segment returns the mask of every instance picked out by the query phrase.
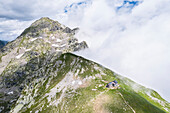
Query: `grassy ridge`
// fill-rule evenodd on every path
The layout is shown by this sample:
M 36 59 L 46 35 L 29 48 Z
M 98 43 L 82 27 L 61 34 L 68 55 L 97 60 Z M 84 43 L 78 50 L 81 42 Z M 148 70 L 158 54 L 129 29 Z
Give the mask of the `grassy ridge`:
M 134 88 L 130 85 L 138 85 L 132 81 L 117 74 L 108 69 L 103 67 L 100 65 L 88 60 L 70 53 L 66 53 L 61 55 L 60 57 L 53 60 L 48 64 L 44 65 L 46 70 L 50 69 L 44 79 L 40 82 L 35 85 L 39 86 L 33 86 L 34 88 L 36 87 L 38 96 L 34 97 L 34 104 L 31 105 L 31 107 L 28 107 L 31 102 L 25 105 L 25 109 L 21 109 L 21 112 L 31 112 L 29 111 L 35 112 L 39 109 L 41 113 L 50 112 L 54 112 L 66 113 L 64 112 L 73 113 L 81 113 L 79 112 L 86 113 L 99 112 L 98 110 L 105 113 L 109 112 L 116 113 L 124 112 L 133 113 L 133 110 L 138 113 L 164 113 L 165 111 L 159 103 L 155 103 L 153 100 L 146 98 L 147 96 L 140 95 L 140 93 L 136 92 Z M 61 91 L 56 93 L 54 98 L 50 101 L 56 101 L 60 99 L 62 100 L 57 106 L 52 104 L 47 100 L 48 96 L 44 96 L 45 94 L 50 92 L 52 88 L 53 88 L 66 76 L 68 72 L 77 73 L 78 71 L 78 77 L 82 80 L 88 77 L 93 77 L 87 80 L 86 86 L 81 87 L 81 85 L 78 89 L 66 88 L 68 89 L 64 92 Z M 119 83 L 121 88 L 119 89 L 110 90 L 105 88 L 106 83 L 102 81 L 112 81 L 116 79 Z M 58 66 L 54 64 L 58 61 L 62 61 L 62 64 L 58 65 Z M 144 91 L 147 89 L 139 85 L 142 89 L 139 89 Z M 50 86 L 46 89 L 47 82 Z M 57 72 L 57 76 L 53 75 Z M 35 94 L 35 91 L 31 92 Z M 29 94 L 26 93 L 25 96 Z M 62 97 L 63 93 L 65 95 Z M 145 94 L 145 92 L 142 93 Z

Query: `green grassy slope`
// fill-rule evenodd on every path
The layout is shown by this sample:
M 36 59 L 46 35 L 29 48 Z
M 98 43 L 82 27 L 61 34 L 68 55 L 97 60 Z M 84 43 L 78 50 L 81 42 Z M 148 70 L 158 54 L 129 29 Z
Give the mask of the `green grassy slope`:
M 26 70 L 29 70 L 29 74 L 24 76 L 27 78 L 31 78 L 23 90 L 21 95 L 16 103 L 12 108 L 11 112 L 19 112 L 28 113 L 32 112 L 47 113 L 47 112 L 52 113 L 93 113 L 91 112 L 98 113 L 111 113 L 109 112 L 116 113 L 124 112 L 131 113 L 135 112 L 138 113 L 160 113 L 169 112 L 170 108 L 170 104 L 163 99 L 155 91 L 146 88 L 132 81 L 127 78 L 123 77 L 100 65 L 96 63 L 75 55 L 70 53 L 66 53 L 59 56 L 43 56 L 30 61 L 25 67 Z M 112 81 L 117 80 L 120 86 L 120 89 L 108 89 L 104 87 L 107 85 L 106 81 Z M 38 66 L 38 68 L 32 67 L 31 68 L 32 64 Z

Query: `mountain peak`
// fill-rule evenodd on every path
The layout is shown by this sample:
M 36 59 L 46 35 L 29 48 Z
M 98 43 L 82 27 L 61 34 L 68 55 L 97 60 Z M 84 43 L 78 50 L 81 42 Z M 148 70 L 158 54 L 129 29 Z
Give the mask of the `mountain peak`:
M 39 26 L 45 28 L 51 27 L 51 25 L 55 25 L 54 26 L 58 25 L 58 27 L 61 27 L 61 24 L 57 21 L 55 21 L 51 19 L 48 17 L 44 17 L 40 18 L 40 19 L 35 21 L 35 22 L 31 24 L 31 27 L 35 27 Z
M 4 54 L 6 54 L 11 51 L 15 48 L 18 48 L 17 53 L 17 54 L 21 54 L 24 53 L 19 51 L 23 51 L 28 50 L 39 52 L 36 54 L 39 54 L 44 53 L 48 51 L 52 52 L 56 52 L 56 51 L 65 53 L 66 52 L 71 52 L 76 51 L 87 48 L 88 47 L 86 43 L 87 42 L 81 42 L 79 43 L 77 38 L 74 37 L 74 34 L 79 30 L 78 28 L 74 28 L 73 30 L 61 24 L 57 21 L 55 21 L 47 17 L 42 17 L 34 22 L 27 28 L 23 31 L 23 32 L 17 39 L 12 42 L 8 43 L 1 51 Z
M 55 21 L 53 20 L 48 17 L 42 17 L 38 20 L 36 21 Z M 35 22 L 34 21 L 34 23 L 35 23 Z
M 25 36 L 25 35 L 27 36 L 36 37 L 40 35 L 48 34 L 56 32 L 61 32 L 66 33 L 75 34 L 75 29 L 73 29 L 73 30 L 68 27 L 66 27 L 58 22 L 59 21 L 55 21 L 47 17 L 44 17 L 40 18 L 41 19 L 35 21 L 35 22 L 31 24 L 31 26 L 24 30 L 22 34 L 19 36 Z

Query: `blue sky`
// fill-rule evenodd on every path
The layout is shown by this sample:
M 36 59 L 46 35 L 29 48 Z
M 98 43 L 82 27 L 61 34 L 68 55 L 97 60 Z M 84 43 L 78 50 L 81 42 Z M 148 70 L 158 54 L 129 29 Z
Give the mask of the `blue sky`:
M 166 84 L 170 82 L 170 69 L 169 71 L 170 63 L 170 38 L 169 40 L 170 34 L 170 1 L 168 0 L 97 0 L 49 0 L 51 1 L 41 0 L 37 1 L 33 0 L 26 1 L 20 0 L 0 0 L 0 40 L 13 40 L 26 28 L 34 21 L 42 17 L 49 17 L 60 22 L 61 23 L 72 28 L 76 27 L 80 27 L 80 32 L 75 36 L 80 40 L 86 40 L 90 48 L 77 54 L 79 54 L 83 56 L 99 63 L 125 76 L 126 76 L 139 83 L 150 88 L 152 88 L 159 92 L 162 96 L 170 101 L 170 90 L 169 85 Z
M 121 6 L 117 7 L 117 11 L 118 10 L 122 8 L 129 8 L 131 10 L 132 9 L 141 3 L 140 1 L 127 1 L 125 0 Z
M 65 13 L 69 12 L 72 8 L 75 9 L 79 8 L 77 7 L 83 5 L 87 5 L 87 2 L 89 1 L 82 1 L 77 3 L 73 3 L 70 5 L 65 7 L 64 9 L 64 13 Z

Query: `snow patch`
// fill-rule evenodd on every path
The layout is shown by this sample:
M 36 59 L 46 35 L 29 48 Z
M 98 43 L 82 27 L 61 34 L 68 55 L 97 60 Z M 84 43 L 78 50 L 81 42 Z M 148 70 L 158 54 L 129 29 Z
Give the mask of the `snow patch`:
M 40 111 L 38 110 L 36 111 L 34 112 L 37 113 Z
M 44 41 L 51 44 L 51 42 L 47 40 Z
M 75 86 L 79 85 L 82 85 L 83 84 L 82 81 L 77 79 L 77 80 L 72 81 L 72 86 L 77 85 Z
M 27 49 L 25 50 L 26 52 L 31 50 L 32 49 Z
M 62 47 L 67 46 L 65 45 L 67 44 L 63 44 L 63 45 L 60 46 Z
M 61 50 L 58 49 L 55 51 L 59 52 L 63 52 Z
M 92 91 L 96 91 L 98 89 L 92 89 Z
M 9 92 L 6 94 L 10 95 L 13 94 L 13 91 Z
M 53 36 L 50 38 L 55 39 L 55 37 Z
M 57 39 L 56 38 L 56 42 L 61 42 L 63 40 Z
M 99 83 L 99 87 L 102 87 L 104 85 L 100 84 Z
M 79 81 L 78 84 L 81 85 L 82 85 L 82 81 Z
M 32 38 L 30 41 L 32 42 L 33 41 L 37 40 L 37 38 Z
M 80 73 L 83 74 L 85 70 L 83 67 Z
M 76 81 L 72 81 L 72 85 L 74 85 Z
M 44 37 L 37 37 L 41 39 Z
M 60 46 L 56 44 L 52 44 L 53 47 L 58 47 Z
M 78 68 L 77 71 L 75 74 L 75 76 L 77 76 L 80 70 Z
M 22 57 L 24 53 L 21 54 L 15 57 L 18 59 Z

